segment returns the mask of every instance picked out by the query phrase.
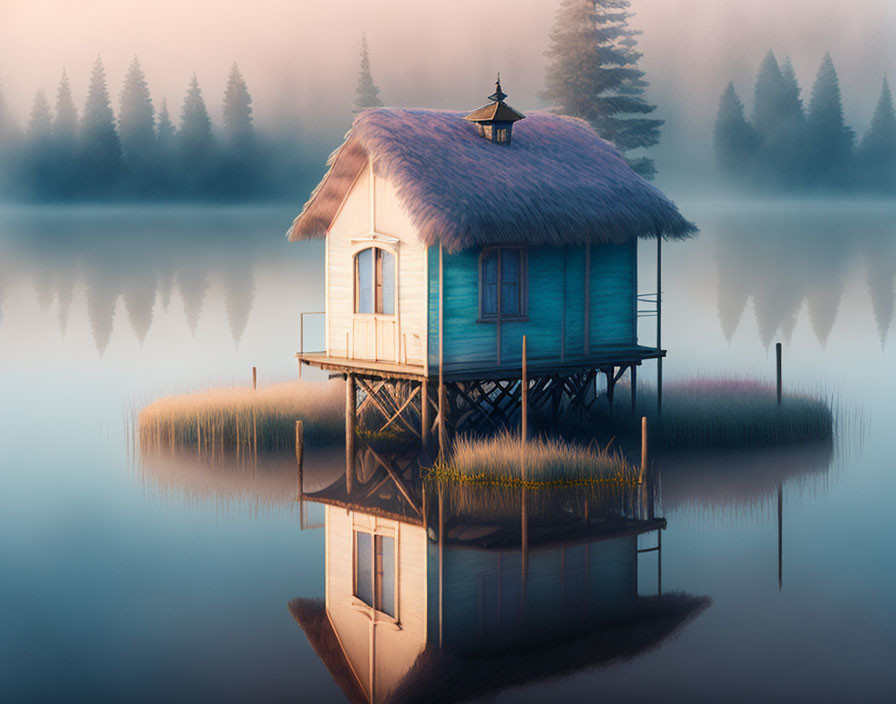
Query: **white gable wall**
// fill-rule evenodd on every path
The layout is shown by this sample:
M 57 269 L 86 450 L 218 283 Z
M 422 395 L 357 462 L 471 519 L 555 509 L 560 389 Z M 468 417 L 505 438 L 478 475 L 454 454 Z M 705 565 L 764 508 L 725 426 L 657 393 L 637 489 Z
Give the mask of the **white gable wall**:
M 369 699 L 374 704 L 386 700 L 414 664 L 426 645 L 427 627 L 427 593 L 426 589 L 427 557 L 427 538 L 422 527 L 326 505 L 326 602 L 328 616 L 351 668 Z M 374 613 L 353 596 L 354 587 L 353 536 L 355 530 L 394 537 L 395 543 L 395 571 L 397 623 L 380 613 Z
M 365 345 L 366 335 L 374 335 L 374 323 L 379 335 L 388 339 L 378 345 L 379 354 L 388 361 L 423 365 L 425 357 L 426 321 L 426 249 L 418 239 L 417 232 L 406 211 L 398 202 L 394 187 L 385 179 L 373 175 L 368 164 L 362 171 L 349 192 L 327 234 L 327 352 L 334 357 L 374 359 L 373 345 Z M 354 254 L 360 248 L 376 244 L 396 254 L 396 311 L 394 316 L 379 316 L 376 322 L 354 313 Z

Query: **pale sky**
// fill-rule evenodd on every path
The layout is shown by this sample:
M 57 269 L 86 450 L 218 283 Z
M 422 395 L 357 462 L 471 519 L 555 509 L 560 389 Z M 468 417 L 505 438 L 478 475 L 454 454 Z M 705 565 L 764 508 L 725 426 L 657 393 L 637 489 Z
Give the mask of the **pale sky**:
M 311 132 L 346 124 L 354 93 L 361 32 L 368 33 L 374 75 L 386 104 L 466 109 L 480 105 L 491 91 L 495 72 L 501 70 L 510 103 L 523 110 L 541 107 L 537 94 L 543 83 L 547 37 L 559 0 L 516 0 L 510 3 L 475 0 L 322 0 L 314 2 L 303 0 L 0 0 L 0 80 L 7 100 L 21 121 L 25 119 L 36 89 L 43 88 L 52 101 L 62 66 L 67 68 L 78 107 L 82 106 L 92 63 L 101 54 L 116 107 L 125 67 L 136 53 L 143 64 L 156 104 L 166 97 L 175 121 L 191 72 L 196 71 L 213 119 L 219 119 L 221 97 L 230 63 L 238 61 L 255 101 L 257 120 L 264 125 L 283 112 Z M 771 47 L 780 57 L 791 55 L 806 94 L 824 51 L 830 50 L 841 76 L 848 121 L 861 133 L 865 129 L 885 71 L 896 78 L 896 11 L 893 0 L 674 0 L 633 0 L 633 25 L 641 30 L 642 65 L 651 84 L 648 97 L 660 105 L 659 116 L 667 119 L 666 136 L 701 133 L 711 126 L 719 94 L 730 78 L 749 107 L 753 76 L 764 53 Z

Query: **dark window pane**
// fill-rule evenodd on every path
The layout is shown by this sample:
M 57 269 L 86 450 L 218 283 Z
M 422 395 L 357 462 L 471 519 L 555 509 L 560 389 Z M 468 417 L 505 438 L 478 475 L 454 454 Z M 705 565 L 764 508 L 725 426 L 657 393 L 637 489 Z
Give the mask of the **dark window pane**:
M 386 536 L 376 536 L 377 568 L 377 603 L 376 608 L 390 616 L 395 617 L 395 562 L 394 539 Z
M 381 280 L 378 284 L 381 291 L 381 303 L 379 312 L 386 315 L 394 315 L 395 309 L 395 259 L 392 254 L 383 250 L 377 250 L 381 257 L 381 266 L 377 268 L 381 276 Z
M 502 301 L 501 306 L 502 314 L 517 315 L 521 314 L 520 297 L 520 284 L 521 254 L 519 249 L 506 249 L 501 252 Z
M 356 256 L 356 270 L 355 275 L 356 291 L 357 313 L 374 313 L 373 286 L 373 259 L 374 251 L 372 247 L 359 252 Z
M 355 594 L 359 599 L 370 606 L 374 606 L 373 591 L 372 552 L 372 535 L 362 532 L 355 532 L 356 541 L 355 550 L 356 556 L 355 573 L 356 577 Z
M 482 263 L 482 300 L 481 304 L 483 316 L 493 316 L 497 314 L 497 290 L 498 268 L 498 251 L 492 251 L 483 258 Z

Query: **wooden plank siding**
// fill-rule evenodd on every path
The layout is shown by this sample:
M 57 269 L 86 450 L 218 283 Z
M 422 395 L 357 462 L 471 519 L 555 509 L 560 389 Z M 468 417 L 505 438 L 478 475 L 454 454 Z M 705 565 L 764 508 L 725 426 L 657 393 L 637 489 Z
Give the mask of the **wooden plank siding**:
M 501 368 L 520 367 L 522 335 L 526 334 L 529 358 L 533 363 L 555 361 L 560 362 L 562 349 L 561 336 L 565 327 L 565 358 L 567 363 L 583 356 L 585 323 L 585 251 L 583 247 L 568 247 L 564 292 L 564 250 L 560 248 L 538 248 L 528 250 L 528 315 L 525 321 L 504 320 L 501 325 Z M 591 249 L 590 296 L 590 343 L 592 356 L 599 357 L 601 346 L 626 347 L 636 345 L 636 298 L 633 294 L 636 274 L 636 243 L 622 245 L 593 245 Z M 494 322 L 479 323 L 479 249 L 446 255 L 444 272 L 445 360 L 446 367 L 495 365 L 497 357 L 497 331 Z M 437 247 L 429 255 L 429 334 L 430 366 L 438 365 L 435 352 L 438 348 L 438 291 Z M 565 297 L 565 321 L 562 306 Z
M 353 338 L 362 332 L 355 323 L 354 252 L 366 237 L 381 236 L 396 239 L 396 304 L 394 316 L 378 316 L 389 319 L 386 330 L 397 330 L 395 342 L 384 347 L 392 352 L 388 361 L 404 364 L 424 365 L 425 357 L 426 315 L 426 248 L 419 240 L 417 232 L 406 211 L 400 204 L 393 186 L 387 180 L 372 175 L 368 167 L 361 172 L 345 199 L 328 233 L 326 246 L 327 286 L 327 352 L 332 357 L 353 358 L 360 347 Z

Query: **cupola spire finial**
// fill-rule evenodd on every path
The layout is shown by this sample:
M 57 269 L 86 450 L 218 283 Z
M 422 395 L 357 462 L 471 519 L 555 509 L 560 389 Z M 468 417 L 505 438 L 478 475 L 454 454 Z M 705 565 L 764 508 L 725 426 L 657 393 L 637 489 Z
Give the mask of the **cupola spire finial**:
M 501 86 L 501 82 L 500 73 L 498 73 L 497 76 L 495 93 L 487 98 L 493 102 L 502 102 L 508 96 L 502 90 Z

